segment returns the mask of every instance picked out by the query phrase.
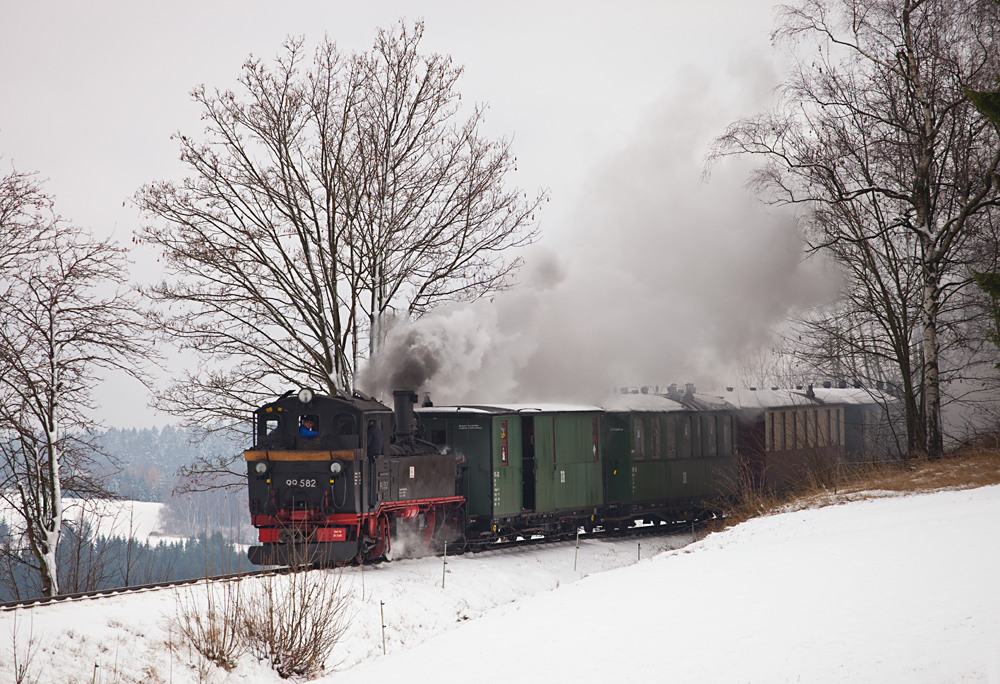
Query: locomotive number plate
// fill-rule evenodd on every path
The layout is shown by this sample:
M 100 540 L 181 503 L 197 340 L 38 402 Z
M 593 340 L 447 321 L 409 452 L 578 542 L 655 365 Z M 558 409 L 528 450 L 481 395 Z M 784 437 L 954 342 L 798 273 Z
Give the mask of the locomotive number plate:
M 317 479 L 286 479 L 286 486 L 313 487 L 317 486 Z

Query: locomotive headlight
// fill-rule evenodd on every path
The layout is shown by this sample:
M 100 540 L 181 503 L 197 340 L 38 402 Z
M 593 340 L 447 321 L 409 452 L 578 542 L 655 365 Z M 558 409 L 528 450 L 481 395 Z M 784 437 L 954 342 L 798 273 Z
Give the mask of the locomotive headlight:
M 254 465 L 254 469 L 257 474 L 262 475 L 266 473 L 268 469 L 267 463 L 264 461 L 259 461 Z
M 298 392 L 297 397 L 301 403 L 306 404 L 310 403 L 315 395 L 312 390 L 308 388 L 303 388 Z
M 333 475 L 336 475 L 342 472 L 343 468 L 341 462 L 337 461 L 333 461 L 330 465 L 330 470 Z

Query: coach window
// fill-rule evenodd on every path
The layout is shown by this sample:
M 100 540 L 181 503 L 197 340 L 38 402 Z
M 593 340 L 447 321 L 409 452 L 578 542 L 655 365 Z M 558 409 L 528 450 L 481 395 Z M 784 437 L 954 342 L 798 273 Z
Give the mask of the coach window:
M 732 422 L 733 418 L 729 415 L 719 417 L 722 425 L 722 438 L 721 455 L 726 456 L 732 455 Z
M 834 430 L 833 432 L 834 436 L 835 444 L 839 445 L 843 444 L 843 440 L 841 438 L 841 410 L 839 407 L 835 409 L 834 424 Z
M 679 424 L 679 428 L 678 432 L 680 437 L 679 453 L 679 457 L 683 459 L 688 459 L 692 457 L 691 448 L 691 431 L 690 418 L 686 415 L 678 418 Z
M 676 458 L 677 454 L 677 430 L 676 419 L 672 416 L 660 419 L 666 422 L 663 429 L 666 435 L 666 457 L 669 459 Z
M 643 421 L 642 416 L 635 414 L 633 417 L 633 437 L 632 452 L 634 460 L 644 460 L 644 438 Z
M 774 451 L 774 412 L 765 412 L 765 451 Z
M 700 416 L 694 415 L 691 418 L 691 458 L 701 458 L 703 455 L 702 430 Z
M 661 439 L 659 417 L 655 414 L 646 417 L 645 422 L 650 445 L 649 455 L 651 459 L 661 459 Z
M 705 448 L 703 455 L 707 458 L 717 457 L 718 452 L 717 420 L 715 415 L 703 416 L 703 433 Z

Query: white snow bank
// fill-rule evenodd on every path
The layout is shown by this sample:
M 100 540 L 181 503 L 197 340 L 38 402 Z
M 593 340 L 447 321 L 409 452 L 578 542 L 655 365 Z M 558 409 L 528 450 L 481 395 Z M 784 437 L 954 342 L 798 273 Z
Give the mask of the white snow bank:
M 357 568 L 345 570 L 344 579 L 354 596 L 355 618 L 329 664 L 336 669 L 318 681 L 342 684 L 403 679 L 414 682 L 461 681 L 504 684 L 535 682 L 903 682 L 1000 681 L 1000 536 L 991 531 L 1000 512 L 1000 486 L 981 489 L 866 501 L 757 519 L 683 548 L 648 558 L 646 554 L 688 542 L 685 536 L 642 541 L 643 561 L 636 563 L 636 541 L 581 542 L 578 572 L 573 572 L 574 544 L 567 543 L 449 559 L 446 586 L 441 588 L 441 558 L 394 562 L 365 569 L 364 580 Z M 43 681 L 92 682 L 96 662 L 105 681 L 170 681 L 179 684 L 198 681 L 192 653 L 167 649 L 167 617 L 175 611 L 175 592 L 166 590 L 109 599 L 35 608 L 31 628 L 42 648 L 33 664 Z M 212 672 L 213 682 L 272 683 L 282 681 L 269 669 L 245 656 L 234 673 Z M 0 648 L 10 652 L 13 613 L 0 613 Z M 24 649 L 29 625 L 28 611 L 19 611 L 20 649 Z M 384 604 L 388 656 L 382 656 L 380 602 Z M 0 659 L 0 682 L 11 678 L 11 658 Z
M 683 549 L 525 599 L 416 648 L 377 659 L 327 679 L 344 684 L 405 678 L 415 682 L 448 681 L 450 672 L 479 683 L 572 682 L 888 682 L 1000 681 L 1000 537 L 994 529 L 1000 517 L 1000 486 L 980 489 L 862 502 L 757 519 Z

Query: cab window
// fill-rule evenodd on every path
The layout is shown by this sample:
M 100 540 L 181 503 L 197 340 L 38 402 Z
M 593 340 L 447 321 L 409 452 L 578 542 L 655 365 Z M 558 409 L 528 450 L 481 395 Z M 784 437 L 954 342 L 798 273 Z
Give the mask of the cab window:
M 356 435 L 358 434 L 354 416 L 347 414 L 339 414 L 334 417 L 334 434 L 339 436 Z

